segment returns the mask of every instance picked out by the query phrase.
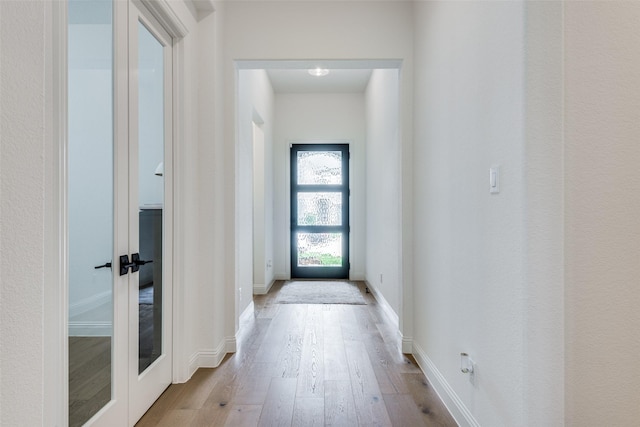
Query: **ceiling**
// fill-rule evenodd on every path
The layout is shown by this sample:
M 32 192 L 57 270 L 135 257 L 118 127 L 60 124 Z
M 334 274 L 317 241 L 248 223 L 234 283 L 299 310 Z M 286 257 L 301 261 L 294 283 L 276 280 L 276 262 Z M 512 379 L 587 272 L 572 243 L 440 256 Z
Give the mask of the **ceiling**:
M 307 68 L 302 69 L 267 69 L 266 71 L 271 81 L 274 92 L 279 93 L 361 93 L 365 91 L 372 73 L 372 69 L 331 69 L 328 75 L 320 77 L 310 75 Z

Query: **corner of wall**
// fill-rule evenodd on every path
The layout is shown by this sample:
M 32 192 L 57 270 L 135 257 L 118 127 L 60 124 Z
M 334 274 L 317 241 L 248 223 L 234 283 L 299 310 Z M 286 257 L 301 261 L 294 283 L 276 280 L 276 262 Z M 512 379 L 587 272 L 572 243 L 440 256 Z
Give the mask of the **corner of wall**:
M 564 247 L 565 231 L 565 160 L 563 106 L 564 29 L 563 4 L 556 2 L 526 2 L 526 39 L 525 54 L 526 72 L 525 163 L 526 207 L 527 214 L 526 229 L 526 300 L 524 332 L 527 337 L 524 349 L 523 374 L 525 424 L 530 425 L 560 425 L 564 423 L 565 403 L 565 300 L 566 296 L 565 251 Z M 581 152 L 587 147 L 581 139 L 580 146 Z
M 400 339 L 401 345 L 401 352 L 404 354 L 413 354 L 414 352 L 414 344 L 413 337 L 404 336 L 400 330 L 398 330 L 398 334 Z

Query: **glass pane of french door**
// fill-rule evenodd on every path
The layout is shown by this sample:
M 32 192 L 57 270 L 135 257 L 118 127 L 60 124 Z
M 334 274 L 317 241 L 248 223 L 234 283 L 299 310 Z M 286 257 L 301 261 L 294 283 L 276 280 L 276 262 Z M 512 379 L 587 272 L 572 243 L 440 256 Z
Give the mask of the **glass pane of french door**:
M 164 148 L 165 144 L 164 125 L 165 114 L 164 89 L 164 52 L 162 44 L 156 39 L 142 23 L 138 21 L 138 195 L 139 217 L 139 252 L 141 263 L 138 278 L 138 321 L 139 325 L 138 336 L 139 373 L 141 373 L 155 361 L 162 353 L 162 308 L 163 286 L 162 276 L 164 184 Z
M 114 138 L 113 22 L 113 4 L 111 0 L 70 0 L 68 6 L 68 225 L 69 330 L 69 426 L 83 425 L 112 399 L 114 285 L 113 264 L 114 242 Z
M 349 270 L 349 157 L 348 144 L 296 144 L 291 146 L 291 272 L 292 278 L 348 278 Z

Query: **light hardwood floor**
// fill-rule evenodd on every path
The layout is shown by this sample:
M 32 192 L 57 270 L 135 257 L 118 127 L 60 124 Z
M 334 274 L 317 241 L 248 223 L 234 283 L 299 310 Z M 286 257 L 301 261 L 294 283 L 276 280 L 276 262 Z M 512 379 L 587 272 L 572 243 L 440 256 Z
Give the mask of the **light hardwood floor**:
M 254 297 L 255 314 L 242 325 L 236 354 L 227 356 L 217 369 L 199 369 L 187 383 L 171 385 L 139 422 L 138 426 L 368 426 L 452 426 L 456 424 L 412 358 L 402 355 L 397 349 L 397 337 L 374 298 L 364 292 L 364 283 L 358 285 L 368 305 L 318 305 L 273 303 L 283 283 L 278 281 L 267 295 Z
M 111 394 L 111 337 L 69 337 L 69 427 L 81 426 L 101 408 L 109 402 Z

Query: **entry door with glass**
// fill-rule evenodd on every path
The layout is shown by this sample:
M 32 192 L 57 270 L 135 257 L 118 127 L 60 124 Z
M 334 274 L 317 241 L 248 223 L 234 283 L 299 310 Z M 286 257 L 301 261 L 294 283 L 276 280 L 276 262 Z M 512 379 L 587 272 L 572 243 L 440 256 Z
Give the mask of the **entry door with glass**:
M 345 279 L 349 276 L 349 144 L 293 144 L 291 151 L 291 278 L 338 278 Z
M 172 40 L 141 3 L 110 0 L 70 0 L 68 4 L 68 135 L 68 166 L 69 376 L 69 425 L 133 425 L 171 382 L 172 354 L 171 318 L 172 196 Z

